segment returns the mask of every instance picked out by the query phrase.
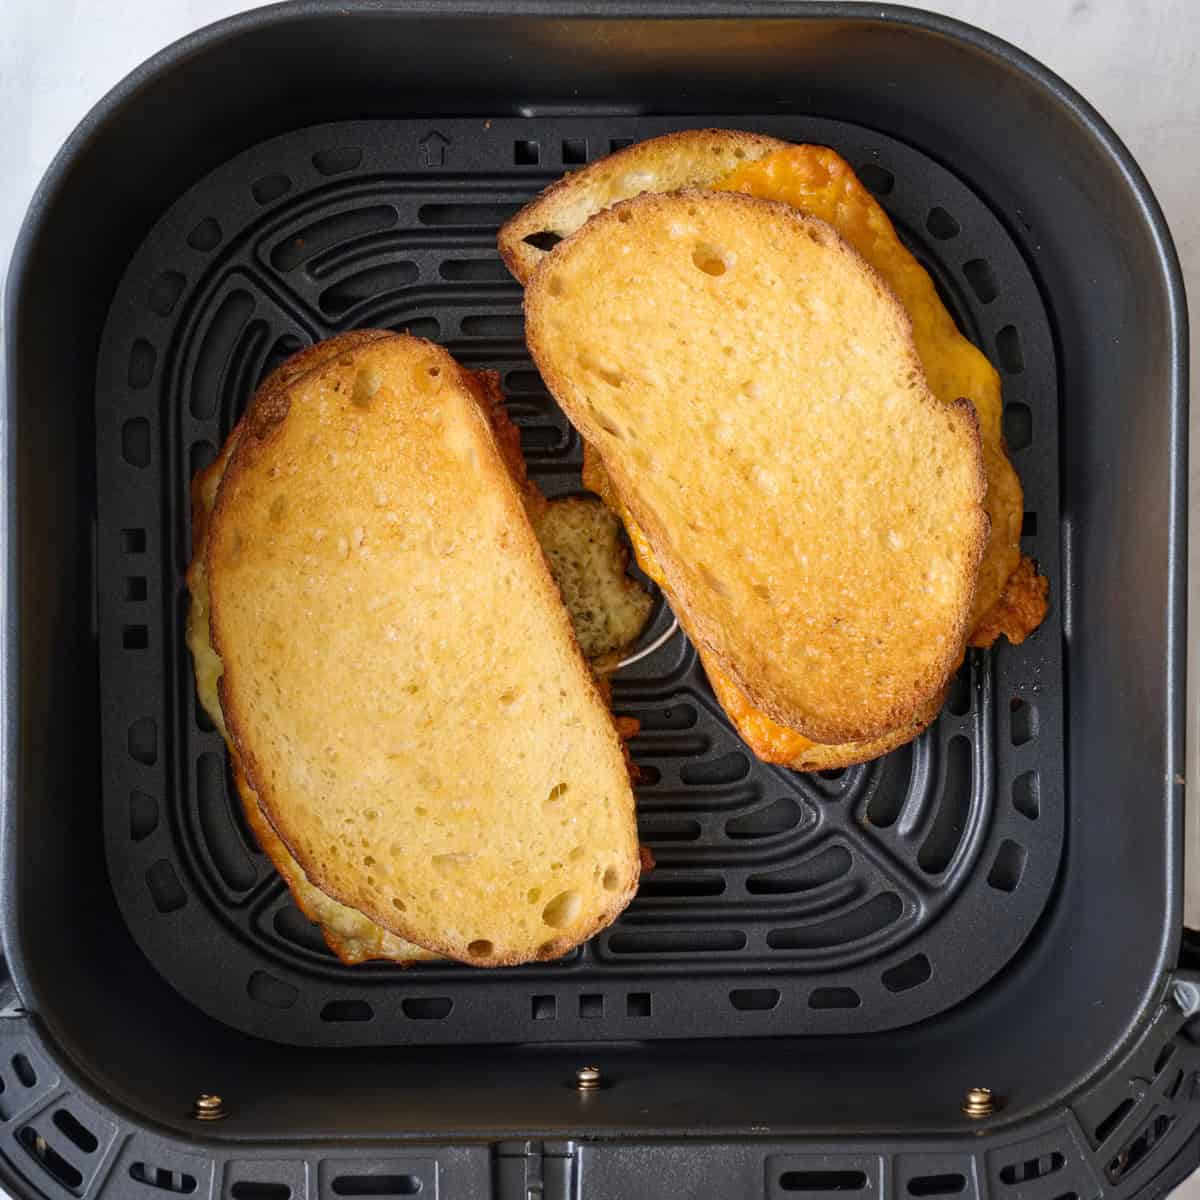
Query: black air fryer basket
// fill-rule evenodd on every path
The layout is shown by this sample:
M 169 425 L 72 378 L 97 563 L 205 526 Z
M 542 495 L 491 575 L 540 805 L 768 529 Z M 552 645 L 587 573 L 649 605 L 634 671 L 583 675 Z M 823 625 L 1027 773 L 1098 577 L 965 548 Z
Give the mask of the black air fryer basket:
M 126 79 L 83 122 L 48 172 L 22 233 L 9 281 L 5 440 L 4 1004 L 0 1024 L 0 1183 L 15 1196 L 325 1200 L 372 1197 L 948 1196 L 1040 1200 L 1159 1195 L 1200 1161 L 1200 978 L 1181 967 L 1187 319 L 1178 267 L 1159 209 L 1127 152 L 1087 104 L 1037 63 L 977 30 L 912 10 L 849 4 L 358 3 L 290 3 L 229 20 L 175 44 Z M 617 676 L 615 709 L 638 718 L 639 826 L 658 863 L 619 922 L 563 961 L 482 973 L 454 964 L 341 966 L 297 909 L 242 823 L 221 740 L 198 706 L 184 638 L 190 476 L 211 461 L 261 376 L 299 347 L 350 327 L 405 328 L 441 342 L 466 365 L 499 369 L 532 474 L 552 496 L 579 490 L 580 445 L 526 356 L 519 292 L 495 253 L 497 225 L 561 173 L 644 137 L 712 124 L 834 146 L 875 193 L 962 327 L 1002 372 L 1006 437 L 1027 496 L 1022 543 L 1051 581 L 1050 616 L 1025 644 L 969 653 L 938 722 L 912 745 L 867 766 L 802 776 L 756 762 L 730 728 L 681 635 Z M 219 1093 L 221 1122 L 201 1122 L 200 1094 Z M 578 1087 L 582 1067 L 599 1067 L 600 1087 Z M 659 603 L 649 636 L 666 630 L 671 614 Z

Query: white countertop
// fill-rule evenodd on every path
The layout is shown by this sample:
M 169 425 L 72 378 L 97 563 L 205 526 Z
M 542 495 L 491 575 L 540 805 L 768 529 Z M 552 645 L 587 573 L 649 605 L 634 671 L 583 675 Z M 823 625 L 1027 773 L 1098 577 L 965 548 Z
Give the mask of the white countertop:
M 1154 187 L 1172 228 L 1191 295 L 1200 296 L 1200 7 L 1194 0 L 1162 0 L 1138 3 L 1112 0 L 926 0 L 925 7 L 972 22 L 1018 45 L 1059 73 L 1093 103 L 1127 143 Z M 255 5 L 244 0 L 106 0 L 101 4 L 83 4 L 76 0 L 5 0 L 0 22 L 0 142 L 7 176 L 0 194 L 0 263 L 6 268 L 18 225 L 36 182 L 74 125 L 106 90 L 152 53 L 197 27 Z M 1200 689 L 1200 514 L 1192 522 L 1190 566 L 1191 634 L 1189 639 L 1188 772 L 1190 864 L 1187 900 L 1188 924 L 1200 928 L 1200 727 L 1196 702 Z M 1193 405 L 1191 489 L 1200 497 L 1200 405 Z M 1200 380 L 1200 306 L 1198 302 L 1191 339 L 1193 375 Z M 1199 1175 L 1179 1192 L 1200 1199 Z

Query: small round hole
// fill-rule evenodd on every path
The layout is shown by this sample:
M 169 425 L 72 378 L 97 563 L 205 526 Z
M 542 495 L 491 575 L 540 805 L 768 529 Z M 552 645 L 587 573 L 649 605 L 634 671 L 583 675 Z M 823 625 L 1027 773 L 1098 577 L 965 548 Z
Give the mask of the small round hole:
M 477 939 L 468 944 L 468 952 L 471 957 L 478 958 L 483 958 L 491 955 L 494 949 L 493 944 L 490 940 L 484 939 Z
M 615 867 L 610 866 L 605 869 L 602 880 L 602 885 L 605 890 L 611 892 L 618 890 L 620 879 L 619 873 Z
M 701 271 L 711 276 L 718 277 L 725 274 L 729 265 L 726 253 L 719 248 L 707 244 L 701 243 L 694 248 L 692 255 L 692 262 Z
M 542 916 L 544 923 L 553 928 L 564 928 L 577 918 L 582 906 L 582 897 L 575 891 L 568 890 L 559 893 L 545 906 Z

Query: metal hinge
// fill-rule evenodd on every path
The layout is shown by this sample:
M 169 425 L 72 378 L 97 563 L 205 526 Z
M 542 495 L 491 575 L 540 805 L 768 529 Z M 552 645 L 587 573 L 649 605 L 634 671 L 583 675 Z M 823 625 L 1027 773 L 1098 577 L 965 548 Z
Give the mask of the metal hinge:
M 495 1148 L 495 1200 L 579 1200 L 581 1176 L 579 1148 L 575 1141 L 544 1141 L 523 1140 L 498 1143 Z

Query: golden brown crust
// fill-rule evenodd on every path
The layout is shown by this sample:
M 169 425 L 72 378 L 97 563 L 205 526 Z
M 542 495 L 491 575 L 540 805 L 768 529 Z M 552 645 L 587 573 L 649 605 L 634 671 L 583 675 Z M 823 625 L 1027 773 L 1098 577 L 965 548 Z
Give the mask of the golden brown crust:
M 517 280 L 526 285 L 546 252 L 525 242 L 526 237 L 546 232 L 565 236 L 578 230 L 594 213 L 645 192 L 661 192 L 701 186 L 722 176 L 739 163 L 759 157 L 789 144 L 772 137 L 753 133 L 709 128 L 675 132 L 619 150 L 553 183 L 501 227 L 496 241 L 503 261 Z
M 977 418 L 969 402 L 943 406 L 925 387 L 907 315 L 878 275 L 831 227 L 784 204 L 746 197 L 736 193 L 683 191 L 669 194 L 646 193 L 597 214 L 580 231 L 562 241 L 542 260 L 526 290 L 526 325 L 530 349 L 546 383 L 585 438 L 597 448 L 623 505 L 648 537 L 664 573 L 662 586 L 677 615 L 686 612 L 694 639 L 770 719 L 823 743 L 836 744 L 884 738 L 925 708 L 942 691 L 961 654 L 978 567 L 986 541 L 987 519 L 982 506 L 984 480 Z M 940 649 L 931 657 L 902 665 L 905 683 L 892 689 L 890 701 L 863 689 L 854 715 L 826 712 L 767 680 L 745 654 L 730 654 L 725 647 L 729 623 L 720 618 L 711 591 L 699 591 L 675 545 L 681 531 L 667 527 L 647 504 L 625 461 L 627 456 L 576 392 L 571 365 L 549 347 L 549 315 L 556 303 L 549 280 L 564 277 L 564 266 L 589 242 L 610 249 L 625 238 L 643 254 L 657 245 L 657 233 L 642 233 L 638 225 L 644 215 L 652 231 L 669 222 L 682 223 L 699 212 L 714 225 L 742 220 L 771 225 L 774 248 L 789 236 L 795 238 L 786 262 L 797 262 L 802 237 L 845 259 L 869 283 L 882 303 L 874 317 L 879 322 L 885 312 L 905 361 L 895 369 L 908 378 L 919 407 L 946 420 L 951 441 L 958 443 L 957 461 L 972 464 L 970 494 L 963 494 L 963 533 L 955 560 L 957 573 L 946 593 L 953 595 L 952 613 L 941 625 Z M 609 398 L 619 406 L 624 392 Z M 590 352 L 575 346 L 577 356 Z
M 482 966 L 509 965 L 521 961 L 565 951 L 615 918 L 636 891 L 637 869 L 632 796 L 625 783 L 623 801 L 617 796 L 630 837 L 628 862 L 623 862 L 617 891 L 607 890 L 602 903 L 573 921 L 568 931 L 537 948 L 501 950 L 489 944 L 490 954 L 447 937 L 436 927 L 418 924 L 395 908 L 385 912 L 372 896 L 334 876 L 325 861 L 310 853 L 293 821 L 290 798 L 280 793 L 256 751 L 254 723 L 243 703 L 237 655 L 230 655 L 229 624 L 223 609 L 236 588 L 224 597 L 220 586 L 214 587 L 211 624 L 214 648 L 226 666 L 220 685 L 221 706 L 240 764 L 270 823 L 313 884 L 336 900 L 362 912 L 383 927 L 434 952 Z M 251 514 L 230 515 L 243 486 L 252 487 L 298 404 L 312 403 L 340 372 L 355 371 L 372 348 L 366 347 L 302 375 L 302 386 L 292 385 L 286 408 L 270 393 L 253 404 L 220 487 L 210 527 L 207 561 L 210 580 L 222 580 L 239 556 L 239 521 L 248 521 Z M 578 669 L 565 673 L 593 697 L 579 703 L 605 713 L 572 634 L 569 620 L 524 515 L 519 494 L 496 448 L 494 436 L 477 403 L 454 410 L 464 425 L 455 427 L 477 457 L 472 490 L 491 495 L 509 523 L 513 553 L 524 561 L 529 577 L 525 602 L 543 613 L 545 636 L 572 656 Z M 394 348 L 436 362 L 448 386 L 456 380 L 476 399 L 477 391 L 443 350 L 418 339 L 404 339 L 405 347 Z M 615 730 L 608 719 L 592 733 L 604 740 L 603 727 L 619 757 L 620 749 Z
M 1035 561 L 1028 556 L 1023 556 L 1017 568 L 1007 582 L 999 600 L 984 616 L 971 634 L 968 644 L 980 648 L 988 648 L 1003 634 L 1014 645 L 1020 644 L 1041 625 L 1048 609 L 1049 580 L 1038 573 Z

